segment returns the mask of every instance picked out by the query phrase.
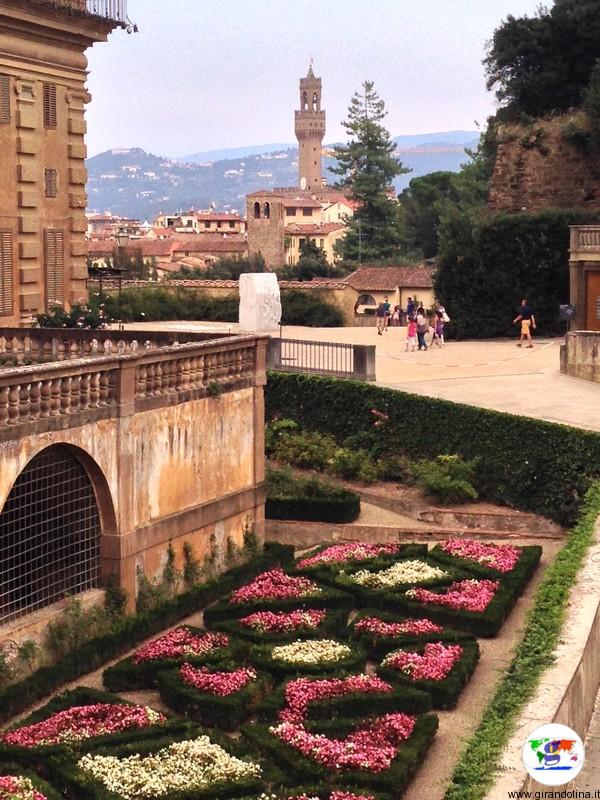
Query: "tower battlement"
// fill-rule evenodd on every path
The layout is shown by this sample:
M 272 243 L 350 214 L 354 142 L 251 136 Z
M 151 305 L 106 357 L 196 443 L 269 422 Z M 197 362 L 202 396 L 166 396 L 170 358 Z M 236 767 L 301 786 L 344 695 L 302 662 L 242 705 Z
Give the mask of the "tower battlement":
M 300 110 L 295 111 L 295 131 L 299 146 L 299 184 L 302 189 L 320 189 L 323 184 L 321 160 L 321 147 L 326 127 L 325 111 L 321 109 L 322 89 L 322 83 L 321 78 L 314 75 L 311 64 L 306 77 L 300 79 L 299 91 L 300 95 Z

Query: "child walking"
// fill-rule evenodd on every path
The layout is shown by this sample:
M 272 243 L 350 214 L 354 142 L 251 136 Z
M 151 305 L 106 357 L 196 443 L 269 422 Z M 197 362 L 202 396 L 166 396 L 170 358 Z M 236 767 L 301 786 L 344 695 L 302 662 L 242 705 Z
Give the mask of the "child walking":
M 417 324 L 415 319 L 411 316 L 408 320 L 407 334 L 405 351 L 409 353 L 409 350 L 413 352 L 416 350 L 417 344 Z

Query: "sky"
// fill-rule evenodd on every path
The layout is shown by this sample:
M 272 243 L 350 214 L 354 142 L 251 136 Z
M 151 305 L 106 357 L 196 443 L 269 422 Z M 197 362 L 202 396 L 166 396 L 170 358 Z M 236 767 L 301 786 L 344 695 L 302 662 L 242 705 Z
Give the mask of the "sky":
M 486 90 L 482 60 L 493 31 L 508 15 L 534 15 L 540 0 L 281 0 L 128 0 L 128 14 L 140 32 L 129 35 L 119 29 L 88 52 L 90 74 L 88 87 L 94 98 L 88 108 L 88 155 L 117 147 L 139 147 L 161 156 L 179 157 L 200 151 L 279 142 L 295 142 L 293 110 L 299 107 L 298 79 L 306 74 L 311 57 L 314 61 L 314 72 L 323 79 L 323 105 L 328 116 L 325 142 L 344 141 L 342 125 L 351 96 L 365 80 L 372 80 L 388 111 L 386 126 L 392 135 L 473 129 L 495 111 L 494 95 Z

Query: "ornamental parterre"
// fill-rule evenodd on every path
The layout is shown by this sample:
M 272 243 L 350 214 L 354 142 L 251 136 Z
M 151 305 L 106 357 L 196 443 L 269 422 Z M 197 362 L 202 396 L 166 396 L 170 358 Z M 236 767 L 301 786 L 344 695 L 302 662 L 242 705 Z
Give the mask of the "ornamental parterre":
M 510 545 L 501 545 L 486 543 L 468 539 L 455 539 L 448 540 L 440 545 L 441 549 L 450 555 L 473 561 L 504 573 L 512 572 L 520 557 L 522 552 L 520 548 Z
M 290 644 L 273 647 L 271 654 L 272 659 L 291 665 L 304 666 L 333 663 L 344 659 L 351 655 L 351 648 L 334 640 L 323 639 L 321 640 L 297 641 Z
M 299 569 L 304 569 L 319 565 L 335 563 L 356 562 L 373 559 L 385 555 L 394 555 L 401 551 L 402 545 L 397 543 L 379 544 L 369 544 L 357 542 L 346 544 L 334 545 L 300 561 L 295 565 Z
M 266 600 L 301 599 L 320 594 L 322 590 L 316 583 L 306 577 L 295 577 L 285 574 L 281 568 L 276 568 L 258 576 L 252 581 L 232 593 L 230 601 L 235 604 L 242 604 L 254 601 Z
M 354 626 L 355 631 L 363 633 L 367 633 L 377 637 L 414 636 L 421 636 L 436 633 L 441 633 L 443 630 L 443 626 L 437 624 L 426 618 L 412 619 L 399 622 L 388 622 L 377 617 L 364 617 L 356 622 Z
M 449 607 L 454 609 L 472 612 L 484 612 L 494 596 L 499 587 L 499 581 L 469 579 L 452 583 L 445 592 L 437 592 L 422 588 L 411 589 L 406 592 L 407 596 L 422 603 Z
M 312 680 L 301 678 L 290 681 L 285 688 L 285 695 L 286 707 L 279 712 L 279 720 L 295 723 L 300 723 L 305 719 L 310 703 L 355 693 L 388 693 L 393 691 L 393 687 L 381 678 L 364 674 L 338 679 L 332 679 Z
M 382 662 L 382 666 L 398 670 L 414 681 L 426 680 L 441 681 L 449 674 L 453 667 L 462 656 L 463 648 L 459 645 L 446 645 L 439 642 L 425 644 L 423 654 L 404 650 L 399 650 L 389 654 Z
M 362 794 L 358 795 L 352 792 L 348 792 L 343 790 L 336 790 L 325 796 L 309 795 L 305 794 L 283 797 L 272 794 L 261 794 L 258 800 L 376 800 L 372 795 L 366 795 Z
M 195 634 L 183 626 L 173 630 L 138 649 L 132 658 L 134 665 L 149 661 L 179 658 L 187 656 L 200 656 L 205 655 L 219 648 L 227 647 L 231 641 L 226 634 L 209 632 L 201 635 Z
M 386 569 L 374 572 L 367 570 L 361 570 L 353 574 L 345 575 L 350 581 L 362 586 L 378 590 L 393 589 L 400 585 L 418 583 L 449 578 L 448 573 L 438 567 L 432 566 L 423 561 L 417 560 L 399 561 Z
M 234 784 L 248 779 L 261 777 L 261 769 L 259 765 L 243 761 L 231 755 L 219 746 L 211 742 L 207 736 L 201 736 L 195 739 L 174 743 L 149 756 L 135 755 L 123 758 L 112 756 L 86 755 L 77 762 L 79 768 L 103 784 L 106 788 L 126 800 L 134 800 L 150 798 L 159 798 L 176 791 L 206 790 L 217 784 Z
M 75 742 L 98 736 L 106 735 L 137 728 L 141 728 L 166 723 L 166 718 L 162 714 L 146 706 L 119 704 L 99 704 L 72 707 L 54 714 L 46 720 L 16 729 L 1 736 L 0 741 L 10 745 L 25 747 L 33 747 Z
M 202 692 L 221 697 L 225 697 L 242 690 L 250 683 L 256 680 L 257 674 L 253 668 L 241 668 L 231 671 L 209 671 L 207 667 L 196 668 L 189 664 L 183 664 L 179 672 L 183 682 Z
M 268 611 L 256 612 L 240 619 L 238 623 L 260 633 L 288 633 L 300 630 L 314 630 L 322 623 L 326 615 L 326 611 L 314 609 L 308 610 L 295 610 L 287 612 L 274 612 Z
M 20 776 L 0 776 L 0 800 L 47 800 L 46 796 L 35 789 L 30 779 Z
M 345 739 L 330 738 L 324 735 L 311 733 L 300 723 L 283 722 L 268 729 L 271 733 L 287 745 L 331 770 L 336 771 L 356 769 L 374 773 L 381 772 L 388 769 L 397 754 L 399 745 L 411 735 L 417 718 L 413 716 L 398 712 L 385 715 L 373 721 L 359 726 Z

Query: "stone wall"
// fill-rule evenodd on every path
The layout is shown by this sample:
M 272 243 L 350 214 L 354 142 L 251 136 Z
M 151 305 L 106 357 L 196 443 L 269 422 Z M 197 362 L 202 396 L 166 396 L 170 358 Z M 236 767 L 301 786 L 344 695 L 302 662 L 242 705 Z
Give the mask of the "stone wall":
M 585 130 L 586 120 L 583 114 L 572 114 L 545 120 L 537 120 L 531 125 L 502 125 L 498 130 L 498 147 L 488 205 L 492 210 L 513 212 L 523 210 L 534 212 L 550 208 L 586 208 L 598 211 L 600 218 L 600 155 L 591 156 L 570 142 L 564 135 L 570 129 Z

